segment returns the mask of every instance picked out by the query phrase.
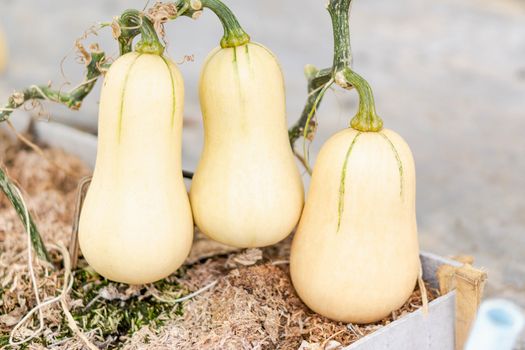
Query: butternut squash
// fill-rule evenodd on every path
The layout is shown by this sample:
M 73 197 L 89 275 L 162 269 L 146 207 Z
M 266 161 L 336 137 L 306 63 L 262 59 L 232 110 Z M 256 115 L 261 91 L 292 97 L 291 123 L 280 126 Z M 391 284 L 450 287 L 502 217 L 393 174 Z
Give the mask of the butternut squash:
M 94 175 L 80 216 L 79 237 L 80 247 L 87 261 L 97 272 L 111 280 L 132 284 L 140 284 L 152 282 L 168 276 L 182 264 L 190 250 L 193 234 L 193 225 L 190 206 L 182 176 L 181 161 L 181 140 L 184 93 L 183 79 L 176 65 L 168 59 L 156 54 L 142 54 L 133 52 L 123 55 L 113 63 L 105 78 L 100 100 L 98 149 Z
M 334 320 L 356 323 L 368 323 L 378 321 L 403 305 L 413 291 L 420 270 L 415 205 L 415 168 L 411 151 L 403 139 L 392 130 L 382 129 L 382 122 L 376 115 L 370 90 L 361 96 L 360 111 L 352 123 L 353 127 L 338 132 L 325 143 L 317 157 L 303 214 L 292 244 L 290 266 L 293 284 L 300 298 L 314 311 Z M 356 80 L 350 82 L 359 89 L 367 82 Z
M 215 49 L 208 57 L 201 74 L 200 85 L 200 96 L 204 125 L 204 149 L 193 179 L 190 191 L 190 198 L 195 222 L 201 231 L 213 239 L 235 247 L 260 247 L 273 244 L 287 237 L 297 224 L 303 207 L 304 193 L 301 177 L 295 162 L 288 138 L 285 111 L 285 89 L 281 70 L 275 57 L 267 48 L 255 43 L 249 43 L 241 46 Z
M 5 70 L 7 63 L 8 51 L 7 44 L 4 32 L 3 31 L 1 27 L 0 29 L 0 73 L 1 73 Z

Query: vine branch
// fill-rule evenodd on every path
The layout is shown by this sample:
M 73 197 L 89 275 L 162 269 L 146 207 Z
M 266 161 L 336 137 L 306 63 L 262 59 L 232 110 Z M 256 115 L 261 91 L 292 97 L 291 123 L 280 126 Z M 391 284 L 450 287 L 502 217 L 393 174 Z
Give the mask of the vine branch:
M 350 39 L 349 19 L 351 0 L 330 0 L 326 7 L 332 22 L 334 49 L 332 67 L 320 70 L 310 65 L 305 68 L 305 73 L 307 80 L 308 97 L 304 108 L 299 119 L 289 130 L 289 138 L 294 153 L 303 164 L 310 174 L 306 142 L 313 140 L 317 125 L 316 114 L 326 91 L 334 83 L 343 88 L 349 90 L 355 88 L 360 96 L 358 112 L 349 125 L 357 130 L 362 131 L 376 131 L 381 130 L 383 123 L 376 113 L 372 91 L 368 83 L 350 68 L 352 64 L 352 57 Z M 304 140 L 303 157 L 299 156 L 295 148 L 295 143 L 301 136 Z
M 299 119 L 288 131 L 290 142 L 293 148 L 297 140 L 303 135 L 309 116 L 313 110 L 313 114 L 310 119 L 310 123 L 314 123 L 307 126 L 308 131 L 315 127 L 315 117 L 316 111 L 322 100 L 322 96 L 320 96 L 323 90 L 323 86 L 327 84 L 332 77 L 332 68 L 328 68 L 321 70 L 318 69 L 312 65 L 307 65 L 305 68 L 305 75 L 307 79 L 307 88 L 308 94 L 307 101 Z
M 8 177 L 3 169 L 0 166 L 0 187 L 2 191 L 7 197 L 12 204 L 24 226 L 27 228 L 28 224 L 25 218 L 29 219 L 30 234 L 32 245 L 38 257 L 45 261 L 50 262 L 49 256 L 42 239 L 34 222 L 30 214 L 26 216 L 23 202 L 15 188 L 15 186 Z
M 62 104 L 73 110 L 78 110 L 86 96 L 90 93 L 95 85 L 98 78 L 106 68 L 104 64 L 105 58 L 104 52 L 100 51 L 97 46 L 92 46 L 92 51 L 88 54 L 84 49 L 83 54 L 86 61 L 86 72 L 84 82 L 72 90 L 68 92 L 57 90 L 48 85 L 34 85 L 20 91 L 16 91 L 9 97 L 7 103 L 0 110 L 0 122 L 6 121 L 15 110 L 21 107 L 27 102 L 31 100 L 47 100 Z
M 299 119 L 289 130 L 289 138 L 294 153 L 311 175 L 311 173 L 308 162 L 308 154 L 305 146 L 304 154 L 301 158 L 295 149 L 295 143 L 302 135 L 304 142 L 313 140 L 317 124 L 316 115 L 325 93 L 334 82 L 346 89 L 351 89 L 352 85 L 340 80 L 340 72 L 351 65 L 352 61 L 350 42 L 349 17 L 350 6 L 352 0 L 330 0 L 326 7 L 332 21 L 334 48 L 333 63 L 332 67 L 319 70 L 313 66 L 309 65 L 305 67 L 305 73 L 307 80 L 307 85 L 308 97 L 304 108 Z
M 332 77 L 335 78 L 335 74 L 347 67 L 352 66 L 352 60 L 350 39 L 349 18 L 350 5 L 352 0 L 331 0 L 327 5 L 327 10 L 329 13 L 332 21 L 334 48 L 334 53 L 332 70 L 333 69 Z

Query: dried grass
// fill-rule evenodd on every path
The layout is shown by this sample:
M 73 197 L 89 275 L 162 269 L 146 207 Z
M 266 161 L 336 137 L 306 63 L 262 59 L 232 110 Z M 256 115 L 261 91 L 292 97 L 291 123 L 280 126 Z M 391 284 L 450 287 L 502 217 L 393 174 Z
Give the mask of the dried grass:
M 125 349 L 284 349 L 336 349 L 341 345 L 347 345 L 402 316 L 419 308 L 422 304 L 420 291 L 416 290 L 404 306 L 385 319 L 375 324 L 360 326 L 331 321 L 310 311 L 298 298 L 290 282 L 287 262 L 290 240 L 263 250 L 250 250 L 242 252 L 208 241 L 200 236 L 187 265 L 169 278 L 153 285 L 130 287 L 109 282 L 92 273 L 85 266 L 76 272 L 75 283 L 67 302 L 76 321 L 90 340 L 102 348 L 119 346 Z M 0 161 L 25 192 L 27 200 L 45 241 L 49 243 L 68 242 L 73 218 L 76 185 L 81 177 L 88 174 L 87 168 L 77 159 L 59 150 L 44 148 L 46 156 L 71 171 L 57 168 L 33 151 L 4 136 L 0 130 Z M 5 198 L 0 196 L 0 347 L 4 344 L 13 326 L 36 303 L 28 276 L 23 226 Z M 59 304 L 43 310 L 47 327 L 42 336 L 30 345 L 30 349 L 83 349 L 84 345 L 68 328 Z M 57 295 L 62 285 L 63 272 L 58 269 L 50 270 L 43 266 L 35 266 L 42 300 Z M 214 287 L 182 304 L 162 303 L 158 299 L 173 300 L 207 285 L 218 280 Z M 427 287 L 430 301 L 437 297 L 437 292 Z M 36 323 L 27 327 L 22 333 L 29 331 Z
M 347 345 L 407 314 L 420 308 L 422 304 L 420 291 L 416 290 L 403 307 L 378 323 L 360 326 L 331 321 L 309 310 L 298 298 L 291 284 L 287 266 L 283 264 L 275 265 L 270 261 L 278 257 L 266 257 L 264 263 L 247 267 L 243 266 L 227 270 L 228 258 L 213 259 L 204 264 L 194 267 L 181 282 L 186 283 L 193 288 L 205 284 L 211 279 L 220 278 L 218 285 L 212 290 L 201 295 L 184 305 L 184 316 L 167 324 L 155 335 L 145 331 L 135 334 L 128 342 L 125 349 L 138 349 L 145 341 L 145 337 L 160 349 L 178 348 L 189 349 L 271 349 L 296 350 L 304 340 L 312 346 L 304 349 L 320 349 L 337 344 Z M 431 300 L 437 298 L 437 291 L 431 289 L 427 286 Z

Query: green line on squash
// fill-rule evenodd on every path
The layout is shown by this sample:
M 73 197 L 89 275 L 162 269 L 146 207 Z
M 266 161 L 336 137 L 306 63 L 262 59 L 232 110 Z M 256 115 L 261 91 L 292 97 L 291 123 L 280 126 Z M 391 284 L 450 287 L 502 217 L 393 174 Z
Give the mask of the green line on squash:
M 353 139 L 346 153 L 342 169 L 341 176 L 339 192 L 338 209 L 338 217 L 337 232 L 339 232 L 341 224 L 342 216 L 344 209 L 344 204 L 345 186 L 348 161 L 351 153 L 356 143 L 358 138 L 363 132 L 358 132 Z
M 247 43 L 245 46 L 245 53 L 247 57 L 248 64 L 251 65 L 251 61 L 249 51 L 249 47 Z
M 237 62 L 237 47 L 233 47 L 233 63 L 236 64 Z
M 171 69 L 170 64 L 165 57 L 161 56 L 160 56 L 162 60 L 163 60 L 167 67 L 170 75 L 171 84 L 172 88 L 172 107 L 171 121 L 170 123 L 172 129 L 174 125 L 174 119 L 176 108 L 175 84 L 175 79 L 174 81 L 173 73 Z
M 234 58 L 233 61 L 235 77 L 238 87 L 239 102 L 240 104 L 241 112 L 243 116 L 246 116 L 246 101 L 245 96 L 243 93 L 244 89 L 242 87 L 241 73 L 239 69 L 239 67 L 240 61 L 238 60 L 237 51 L 237 47 L 233 47 Z M 241 126 L 244 129 L 246 125 L 246 118 L 243 118 Z
M 389 144 L 393 152 L 397 162 L 399 171 L 400 181 L 400 196 L 402 199 L 404 190 L 403 179 L 403 173 L 404 175 L 403 165 L 398 152 L 391 140 L 383 132 L 379 132 L 379 133 Z
M 138 60 L 142 55 L 143 54 L 138 54 L 127 70 L 123 87 L 121 94 L 120 108 L 119 112 L 118 121 L 118 142 L 120 143 L 122 128 L 122 124 L 123 114 L 125 95 L 128 79 L 131 71 L 133 67 Z
M 240 80 L 239 63 L 237 57 L 237 48 L 235 47 L 233 47 L 233 59 L 232 63 L 233 63 L 236 76 L 239 86 L 240 88 Z

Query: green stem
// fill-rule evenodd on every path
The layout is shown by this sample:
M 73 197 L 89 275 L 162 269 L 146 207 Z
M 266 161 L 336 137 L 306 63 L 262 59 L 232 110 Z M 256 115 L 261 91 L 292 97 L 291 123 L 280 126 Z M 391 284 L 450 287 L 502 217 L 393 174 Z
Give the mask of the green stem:
M 298 138 L 304 134 L 304 129 L 308 119 L 315 120 L 316 113 L 326 90 L 321 88 L 331 80 L 335 81 L 340 86 L 339 82 L 336 78 L 338 72 L 351 65 L 352 59 L 350 41 L 349 18 L 350 5 L 352 0 L 330 0 L 327 6 L 332 22 L 332 26 L 334 41 L 333 67 L 319 70 L 312 66 L 307 66 L 306 71 L 306 75 L 308 83 L 308 98 L 300 118 L 289 130 L 289 136 L 290 142 L 293 148 Z M 351 88 L 350 85 L 345 88 Z
M 177 0 L 170 4 L 174 4 L 177 10 L 175 15 L 168 19 L 174 19 L 181 16 L 196 18 L 203 8 L 207 8 L 214 12 L 221 22 L 224 30 L 224 34 L 220 43 L 221 47 L 225 48 L 241 46 L 250 42 L 250 37 L 244 30 L 231 10 L 223 3 L 219 0 Z M 131 9 L 124 12 L 119 19 L 119 24 L 121 27 L 121 34 L 119 40 L 121 55 L 132 51 L 132 42 L 134 37 L 141 32 L 146 48 L 143 48 L 139 42 L 137 49 L 144 53 L 157 53 L 161 46 L 150 20 L 140 12 L 136 10 Z
M 224 34 L 221 40 L 220 44 L 222 48 L 236 47 L 244 45 L 250 42 L 250 37 L 241 26 L 233 13 L 224 3 L 219 0 L 176 0 L 170 4 L 174 4 L 177 10 L 176 16 L 168 19 L 174 19 L 181 16 L 190 17 L 196 19 L 201 12 L 203 8 L 207 8 L 214 12 L 221 22 L 224 30 Z
M 308 85 L 307 89 L 308 93 L 307 101 L 299 119 L 288 131 L 290 143 L 293 149 L 296 141 L 303 135 L 308 120 L 315 120 L 316 112 L 322 100 L 322 96 L 320 96 L 323 90 L 322 87 L 330 81 L 332 74 L 332 69 L 330 68 L 319 70 L 310 64 L 305 67 L 305 75 L 307 79 Z M 304 162 L 302 158 L 300 162 Z
M 162 55 L 164 51 L 164 47 L 160 41 L 151 21 L 145 16 L 142 17 L 141 34 L 141 40 L 137 44 L 135 50 L 140 53 L 147 54 L 151 54 Z
M 208 8 L 215 13 L 221 22 L 224 30 L 224 34 L 219 45 L 223 48 L 235 47 L 244 45 L 250 42 L 250 36 L 243 30 L 233 12 L 223 3 L 219 0 L 201 0 L 202 7 Z
M 349 18 L 350 5 L 352 0 L 330 0 L 327 6 L 327 9 L 330 15 L 332 21 L 334 48 L 333 67 L 332 67 L 334 78 L 336 73 L 340 71 L 346 67 L 350 67 L 352 65 L 352 61 L 350 41 Z
M 340 86 L 346 89 L 355 88 L 359 95 L 359 108 L 357 113 L 351 121 L 350 126 L 359 131 L 365 132 L 370 131 L 381 131 L 383 124 L 381 118 L 376 114 L 373 93 L 371 88 L 367 81 L 360 76 L 351 69 L 352 61 L 350 40 L 349 19 L 349 11 L 352 0 L 330 0 L 327 8 L 332 20 L 334 42 L 333 75 L 336 83 Z
M 314 66 L 307 66 L 308 98 L 300 118 L 289 130 L 289 138 L 293 149 L 298 138 L 304 135 L 305 128 L 309 127 L 307 120 L 315 120 L 316 112 L 323 99 L 323 93 L 327 89 L 322 89 L 331 79 L 338 85 L 346 89 L 356 88 L 360 97 L 359 110 L 356 116 L 352 119 L 351 126 L 361 131 L 380 131 L 383 124 L 380 118 L 376 115 L 372 90 L 365 80 L 350 69 L 352 62 L 349 21 L 350 9 L 352 0 L 329 0 L 327 8 L 331 18 L 334 44 L 333 63 L 332 67 L 317 71 Z M 306 132 L 312 139 L 314 134 Z
M 5 172 L 0 167 L 0 188 L 7 197 L 13 206 L 25 228 L 27 225 L 25 209 L 23 201 L 19 196 L 17 191 L 15 189 L 13 184 L 7 176 Z M 30 234 L 32 245 L 38 257 L 45 261 L 50 262 L 49 256 L 42 239 L 30 214 L 28 214 L 29 222 Z
M 315 95 L 317 96 L 315 101 L 313 102 L 312 109 L 309 113 L 303 128 L 303 156 L 306 162 L 309 163 L 309 154 L 307 144 L 307 140 L 313 141 L 317 127 L 317 121 L 313 119 L 313 117 L 319 105 L 321 100 L 328 89 L 332 85 L 333 81 L 331 78 L 329 81 L 320 88 L 318 92 L 316 91 Z
M 341 84 L 351 85 L 356 89 L 359 95 L 359 106 L 358 111 L 351 121 L 350 126 L 358 131 L 367 132 L 376 132 L 381 130 L 383 126 L 383 121 L 377 114 L 375 108 L 375 104 L 372 90 L 367 81 L 346 66 L 336 77 L 336 80 Z
M 120 34 L 118 38 L 119 45 L 120 55 L 123 55 L 127 53 L 132 52 L 132 44 L 133 40 L 137 35 L 141 33 L 141 28 L 142 22 L 141 20 L 142 16 L 138 10 L 130 9 L 123 12 L 121 16 L 118 19 L 118 24 L 120 28 Z
M 0 122 L 8 120 L 13 111 L 21 107 L 29 100 L 48 100 L 62 104 L 73 110 L 79 110 L 84 99 L 92 90 L 95 85 L 98 78 L 106 67 L 104 66 L 105 54 L 96 48 L 90 53 L 83 51 L 87 61 L 85 78 L 84 82 L 69 92 L 65 92 L 60 90 L 56 90 L 46 85 L 33 85 L 21 91 L 17 91 L 10 96 L 7 103 L 0 110 Z
M 118 37 L 120 52 L 121 55 L 131 52 L 133 39 L 140 33 L 141 35 L 141 39 L 136 46 L 136 51 L 140 53 L 162 55 L 164 51 L 164 47 L 160 41 L 152 23 L 150 19 L 140 11 L 133 9 L 129 9 L 124 11 L 117 21 L 120 28 L 120 36 Z

